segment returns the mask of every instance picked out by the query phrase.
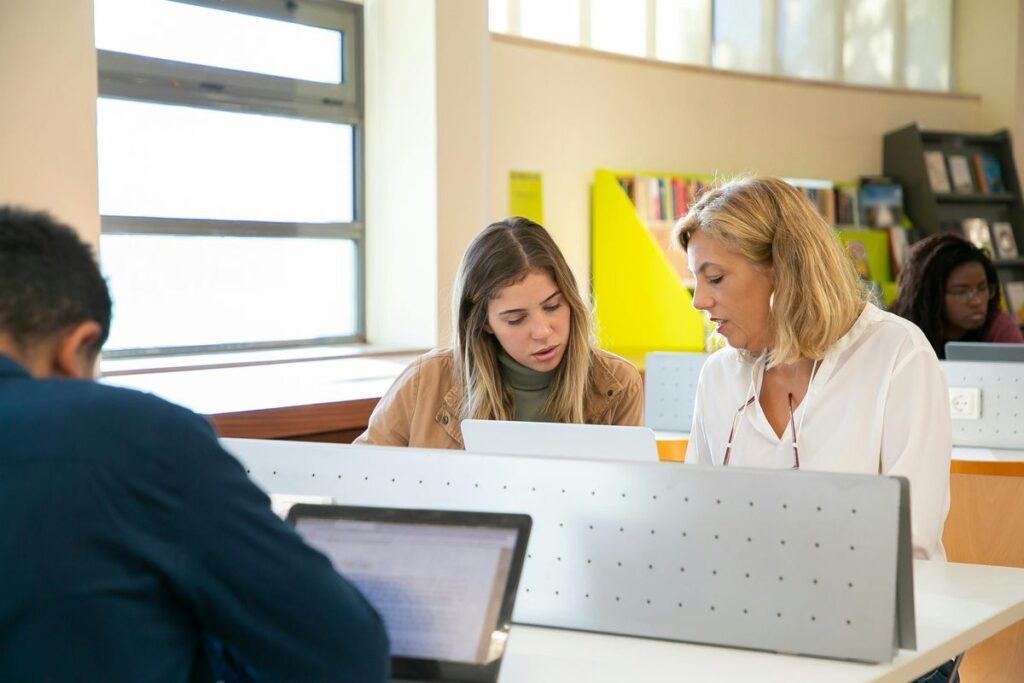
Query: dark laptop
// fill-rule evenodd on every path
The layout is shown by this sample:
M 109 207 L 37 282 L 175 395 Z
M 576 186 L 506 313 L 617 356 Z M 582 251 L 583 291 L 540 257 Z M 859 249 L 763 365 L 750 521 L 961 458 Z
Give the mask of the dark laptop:
M 440 683 L 496 683 L 503 654 L 531 527 L 529 515 L 299 504 L 292 506 L 287 519 L 308 543 L 326 554 L 339 572 L 358 587 L 383 617 L 391 646 L 392 680 Z

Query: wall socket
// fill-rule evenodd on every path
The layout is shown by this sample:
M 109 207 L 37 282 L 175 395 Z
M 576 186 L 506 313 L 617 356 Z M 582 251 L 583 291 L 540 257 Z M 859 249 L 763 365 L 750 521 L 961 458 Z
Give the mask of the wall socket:
M 981 389 L 976 387 L 964 388 L 958 388 L 950 387 L 949 392 L 950 413 L 952 419 L 967 420 L 977 420 L 981 418 Z

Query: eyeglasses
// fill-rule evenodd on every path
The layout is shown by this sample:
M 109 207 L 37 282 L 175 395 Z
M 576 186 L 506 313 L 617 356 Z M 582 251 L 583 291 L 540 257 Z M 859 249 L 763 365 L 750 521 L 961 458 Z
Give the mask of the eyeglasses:
M 960 287 L 946 291 L 946 295 L 954 298 L 961 302 L 965 303 L 975 298 L 983 301 L 995 298 L 998 290 L 986 284 L 975 289 Z
M 723 467 L 730 464 L 731 450 L 739 421 L 748 406 L 750 406 L 757 398 L 756 394 L 748 399 L 738 410 L 733 420 L 723 461 Z M 788 402 L 793 449 L 794 461 L 791 469 L 796 470 L 800 469 L 800 460 L 799 455 L 796 423 L 794 418 L 793 393 L 788 393 Z

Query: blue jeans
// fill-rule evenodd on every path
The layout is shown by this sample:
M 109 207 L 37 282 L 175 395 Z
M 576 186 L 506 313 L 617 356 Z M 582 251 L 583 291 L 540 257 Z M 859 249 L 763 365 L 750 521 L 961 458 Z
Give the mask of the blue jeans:
M 937 669 L 917 679 L 914 683 L 959 683 L 960 679 L 958 671 L 951 680 L 950 676 L 954 667 L 954 660 L 950 660 Z

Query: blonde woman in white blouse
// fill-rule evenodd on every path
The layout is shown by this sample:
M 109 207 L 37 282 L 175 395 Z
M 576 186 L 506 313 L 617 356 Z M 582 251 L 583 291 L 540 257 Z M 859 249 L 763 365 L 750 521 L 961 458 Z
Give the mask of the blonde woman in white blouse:
M 708 358 L 701 375 L 686 461 L 691 463 L 899 475 L 910 480 L 912 533 L 916 558 L 945 559 L 941 536 L 949 504 L 949 469 L 952 445 L 946 381 L 930 343 L 915 325 L 868 303 L 858 277 L 832 230 L 803 195 L 780 179 L 761 177 L 730 182 L 708 191 L 676 226 L 673 239 L 685 249 L 696 280 L 693 305 L 708 314 L 729 346 Z

